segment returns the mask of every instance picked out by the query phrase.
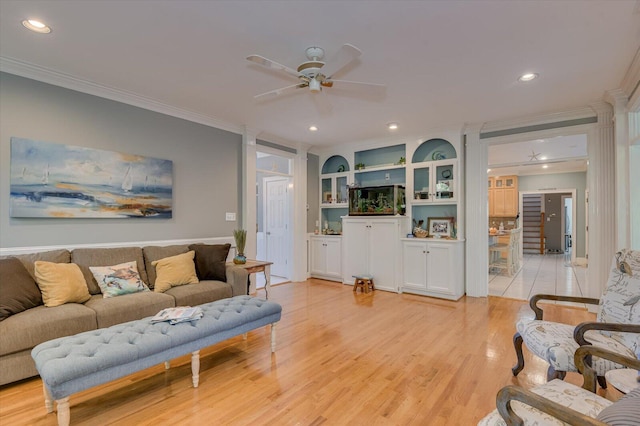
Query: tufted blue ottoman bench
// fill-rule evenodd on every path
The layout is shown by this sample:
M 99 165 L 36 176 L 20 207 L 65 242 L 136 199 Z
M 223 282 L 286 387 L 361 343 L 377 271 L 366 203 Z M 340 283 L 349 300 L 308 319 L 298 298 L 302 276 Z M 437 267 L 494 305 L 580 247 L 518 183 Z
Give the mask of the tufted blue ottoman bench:
M 172 325 L 166 322 L 151 324 L 151 317 L 49 341 L 38 345 L 32 351 L 32 356 L 43 382 L 47 412 L 53 412 L 53 399 L 57 404 L 58 425 L 68 425 L 70 420 L 69 396 L 74 393 L 114 380 L 163 362 L 168 369 L 168 360 L 191 353 L 192 378 L 194 387 L 198 387 L 199 375 L 199 353 L 200 349 L 271 323 L 271 350 L 275 353 L 275 325 L 280 320 L 282 308 L 279 304 L 247 296 L 238 296 L 200 305 L 204 315 L 200 320 Z

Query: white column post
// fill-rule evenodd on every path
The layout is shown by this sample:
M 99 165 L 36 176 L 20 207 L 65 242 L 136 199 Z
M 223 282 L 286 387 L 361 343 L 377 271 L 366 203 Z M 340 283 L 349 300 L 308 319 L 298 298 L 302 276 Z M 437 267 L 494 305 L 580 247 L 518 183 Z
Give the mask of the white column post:
M 600 297 L 605 287 L 608 276 L 608 268 L 616 248 L 615 150 L 613 115 L 611 106 L 603 102 L 591 105 L 597 115 L 597 123 L 592 131 L 588 133 L 588 143 L 587 147 L 589 162 L 587 177 L 587 183 L 589 190 L 589 217 L 588 230 L 589 234 L 588 263 L 588 273 L 586 297 Z
M 256 229 L 257 225 L 256 200 L 256 139 L 258 131 L 245 127 L 243 134 L 242 147 L 242 215 L 241 222 L 238 223 L 238 227 L 247 230 L 246 246 L 244 254 L 249 258 L 255 259 L 257 250 L 257 242 Z M 254 291 L 254 289 L 250 289 L 250 293 Z
M 465 285 L 467 296 L 484 297 L 488 295 L 488 189 L 487 178 L 488 156 L 488 143 L 480 141 L 480 132 L 482 125 L 477 124 L 465 127 L 466 139 L 466 151 L 465 155 L 466 172 L 465 176 L 466 196 L 465 207 L 466 233 L 465 256 L 466 262 Z
M 297 145 L 297 154 L 294 161 L 294 185 L 293 212 L 292 216 L 293 220 L 293 249 L 291 253 L 291 257 L 293 264 L 291 270 L 291 281 L 302 281 L 306 280 L 307 262 L 306 237 L 307 232 L 306 228 L 307 220 L 307 154 L 310 146 L 302 143 Z
M 629 248 L 631 243 L 630 238 L 630 189 L 629 166 L 629 125 L 627 103 L 627 97 L 621 89 L 617 89 L 606 92 L 605 100 L 613 106 L 613 116 L 615 156 L 615 176 L 616 216 L 616 249 L 623 248 Z

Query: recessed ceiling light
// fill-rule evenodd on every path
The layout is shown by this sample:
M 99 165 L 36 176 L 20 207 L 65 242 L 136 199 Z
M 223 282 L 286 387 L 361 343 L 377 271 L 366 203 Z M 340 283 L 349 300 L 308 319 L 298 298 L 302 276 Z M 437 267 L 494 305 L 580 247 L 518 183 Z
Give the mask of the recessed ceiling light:
M 392 123 L 388 123 L 387 126 L 389 130 L 394 130 L 398 129 L 398 124 L 394 122 L 390 122 Z
M 540 75 L 536 73 L 527 73 L 522 75 L 518 78 L 518 81 L 523 82 L 527 82 L 531 81 L 535 79 Z
M 318 130 L 318 128 L 314 125 L 313 125 L 309 127 L 309 131 L 310 131 L 314 132 Z
M 22 21 L 22 25 L 28 29 L 39 33 L 47 34 L 51 32 L 51 28 L 42 22 L 38 20 L 30 19 Z
M 541 167 L 545 169 L 547 168 L 550 167 L 546 164 Z
M 488 174 L 491 170 L 489 167 L 487 170 L 487 172 Z
M 546 156 L 542 156 L 541 158 L 540 156 L 540 160 L 545 160 L 548 158 Z

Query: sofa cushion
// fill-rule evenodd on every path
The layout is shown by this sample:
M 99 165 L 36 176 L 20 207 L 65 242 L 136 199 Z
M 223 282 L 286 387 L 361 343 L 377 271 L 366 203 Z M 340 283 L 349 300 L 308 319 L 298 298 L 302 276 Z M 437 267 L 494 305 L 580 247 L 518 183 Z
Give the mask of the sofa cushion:
M 82 304 L 71 303 L 49 308 L 41 305 L 23 312 L 13 315 L 0 323 L 0 356 L 25 350 L 29 350 L 40 343 L 60 337 L 71 335 L 86 331 L 97 329 L 96 313 Z
M 216 280 L 226 282 L 226 261 L 231 245 L 232 244 L 221 244 L 211 245 L 203 244 L 191 244 L 188 249 L 195 251 L 195 262 L 197 275 L 200 280 Z
M 619 426 L 640 425 L 640 387 L 637 387 L 626 395 L 611 405 L 603 409 L 598 415 L 596 419 L 601 421 L 611 426 Z
M 43 304 L 42 295 L 35 281 L 20 260 L 16 258 L 9 258 L 0 260 L 0 322 L 12 315 Z
M 194 250 L 189 252 L 151 262 L 156 268 L 156 272 L 157 276 L 154 288 L 154 292 L 164 292 L 173 287 L 188 284 L 195 284 L 199 282 L 195 269 L 195 265 L 193 260 L 195 255 Z
M 184 245 L 156 246 L 148 246 L 143 248 L 144 257 L 146 269 L 149 278 L 148 283 L 150 288 L 154 289 L 156 278 L 156 268 L 151 264 L 154 261 L 184 253 L 189 252 L 189 248 L 186 244 Z
M 140 247 L 118 247 L 114 248 L 92 248 L 76 249 L 71 252 L 71 261 L 79 265 L 85 278 L 88 287 L 91 294 L 100 294 L 100 288 L 88 267 L 95 266 L 109 266 L 132 261 L 136 261 L 139 274 L 144 282 L 148 284 L 148 279 L 145 268 L 142 250 Z
M 98 328 L 108 327 L 117 324 L 155 315 L 161 310 L 166 308 L 175 306 L 175 299 L 168 294 L 149 292 L 140 292 L 120 296 L 113 298 L 104 298 L 100 295 L 94 295 L 83 305 L 95 312 Z
M 60 249 L 58 250 L 54 250 L 42 252 L 17 255 L 13 256 L 20 260 L 35 280 L 35 262 L 39 260 L 56 263 L 69 263 L 71 260 L 71 255 L 69 251 L 65 249 Z
M 197 284 L 187 285 L 172 287 L 164 293 L 174 297 L 176 306 L 194 306 L 208 303 L 225 298 L 229 298 L 233 296 L 232 288 L 229 284 L 219 281 L 201 281 Z
M 89 267 L 100 288 L 104 298 L 117 296 L 132 293 L 149 291 L 149 289 L 142 280 L 137 269 L 136 262 L 134 261 L 111 266 Z
M 72 263 L 57 263 L 41 261 L 37 261 L 35 264 L 36 281 L 40 289 L 45 306 L 49 307 L 53 307 L 68 303 L 83 303 L 88 300 L 90 296 L 82 273 L 77 265 Z

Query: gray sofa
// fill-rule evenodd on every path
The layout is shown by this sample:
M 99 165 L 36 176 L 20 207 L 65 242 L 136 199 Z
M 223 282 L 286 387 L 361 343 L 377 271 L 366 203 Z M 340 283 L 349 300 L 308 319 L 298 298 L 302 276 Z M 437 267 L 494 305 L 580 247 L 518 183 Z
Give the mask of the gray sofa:
M 84 303 L 69 303 L 53 307 L 37 306 L 9 316 L 0 322 L 0 385 L 38 375 L 31 355 L 32 348 L 41 343 L 55 338 L 72 335 L 154 315 L 164 308 L 178 306 L 193 306 L 247 293 L 247 270 L 233 266 L 226 266 L 226 281 L 202 280 L 198 283 L 173 287 L 163 293 L 153 292 L 156 274 L 152 261 L 188 252 L 189 244 L 166 246 L 99 248 L 86 248 L 71 250 L 57 250 L 16 256 L 35 280 L 34 263 L 39 260 L 58 263 L 76 263 L 83 273 L 91 298 Z M 116 297 L 104 298 L 88 266 L 108 266 L 135 260 L 141 278 L 152 291 L 148 291 L 123 295 Z

